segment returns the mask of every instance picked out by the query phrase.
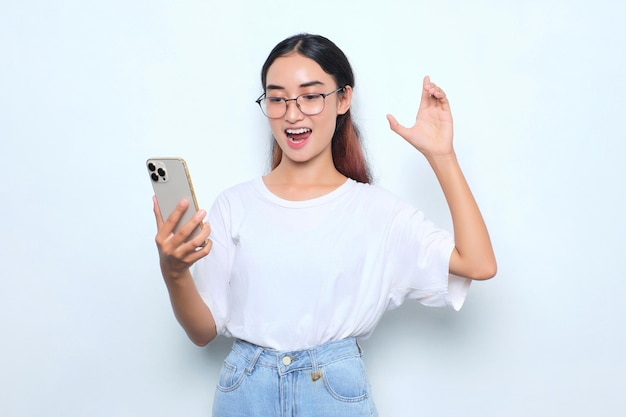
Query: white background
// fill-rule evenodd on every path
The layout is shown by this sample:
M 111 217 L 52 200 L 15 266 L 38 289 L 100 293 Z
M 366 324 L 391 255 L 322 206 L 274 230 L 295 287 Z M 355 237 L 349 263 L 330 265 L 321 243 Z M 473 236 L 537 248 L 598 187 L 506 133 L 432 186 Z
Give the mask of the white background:
M 626 139 L 624 124 L 626 7 L 619 1 L 336 1 L 110 1 L 106 2 L 5 0 L 0 4 L 0 211 L 2 224 L 0 262 L 0 416 L 208 416 L 218 370 L 231 342 L 222 338 L 203 349 L 191 345 L 173 317 L 158 268 L 149 182 L 143 163 L 150 156 L 183 156 L 189 164 L 201 205 L 207 209 L 222 189 L 266 172 L 270 130 L 253 100 L 261 93 L 259 70 L 270 49 L 285 37 L 303 31 L 323 34 L 336 42 L 350 58 L 357 76 L 354 108 L 378 184 L 400 194 L 445 228 L 451 225 L 441 192 L 424 158 L 388 130 L 385 114 L 390 112 L 409 125 L 417 109 L 422 76 L 428 74 L 447 91 L 454 112 L 456 151 L 490 228 L 500 266 L 496 279 L 474 284 L 462 312 L 423 308 L 412 301 L 386 315 L 370 340 L 362 342 L 380 416 L 612 416 L 625 408 L 626 307 L 624 192 Z

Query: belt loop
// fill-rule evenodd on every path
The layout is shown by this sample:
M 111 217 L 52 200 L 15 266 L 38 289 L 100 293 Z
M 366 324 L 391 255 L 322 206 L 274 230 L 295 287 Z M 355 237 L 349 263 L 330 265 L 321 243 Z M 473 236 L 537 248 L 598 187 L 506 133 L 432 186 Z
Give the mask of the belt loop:
M 354 338 L 359 354 L 363 355 L 363 350 L 358 341 L 358 339 Z
M 318 347 L 311 349 L 310 348 L 309 353 L 311 361 L 312 370 L 311 375 L 312 381 L 314 382 L 320 379 L 322 375 L 321 376 L 321 372 L 318 367 L 317 356 L 318 355 L 316 355 Z
M 249 376 L 251 374 L 261 354 L 263 353 L 264 349 L 261 347 L 257 346 L 256 350 L 253 357 L 246 368 L 246 372 Z

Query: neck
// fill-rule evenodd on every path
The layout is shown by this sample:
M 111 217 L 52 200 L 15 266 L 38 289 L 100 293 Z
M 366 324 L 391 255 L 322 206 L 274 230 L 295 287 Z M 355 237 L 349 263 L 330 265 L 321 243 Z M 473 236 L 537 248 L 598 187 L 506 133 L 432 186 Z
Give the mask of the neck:
M 304 162 L 300 162 L 292 160 L 283 154 L 280 163 L 264 178 L 276 183 L 296 185 L 318 185 L 342 183 L 345 182 L 346 177 L 339 172 L 335 167 L 332 159 L 332 155 L 330 151 Z
M 319 164 L 295 163 L 292 161 L 286 161 L 284 157 L 280 164 L 262 179 L 271 192 L 280 197 L 289 200 L 305 200 L 319 197 L 332 191 L 345 183 L 347 178 L 336 170 L 332 163 L 328 166 L 320 167 Z

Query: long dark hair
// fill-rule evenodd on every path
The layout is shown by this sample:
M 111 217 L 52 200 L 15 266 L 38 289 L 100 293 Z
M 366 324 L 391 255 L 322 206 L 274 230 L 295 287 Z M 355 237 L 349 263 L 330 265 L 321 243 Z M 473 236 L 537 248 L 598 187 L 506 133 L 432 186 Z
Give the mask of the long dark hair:
M 264 63 L 261 74 L 262 88 L 266 88 L 266 79 L 269 68 L 277 58 L 288 55 L 295 52 L 318 63 L 325 72 L 332 76 L 338 87 L 349 85 L 353 88 L 355 83 L 354 76 L 350 63 L 344 53 L 331 41 L 323 36 L 308 34 L 298 34 L 284 40 L 275 46 Z M 349 110 L 344 114 L 337 116 L 335 131 L 332 140 L 332 154 L 335 167 L 342 174 L 359 182 L 366 183 L 371 183 L 370 171 L 362 148 L 360 135 Z M 271 169 L 276 168 L 282 159 L 282 151 L 275 140 L 273 143 Z

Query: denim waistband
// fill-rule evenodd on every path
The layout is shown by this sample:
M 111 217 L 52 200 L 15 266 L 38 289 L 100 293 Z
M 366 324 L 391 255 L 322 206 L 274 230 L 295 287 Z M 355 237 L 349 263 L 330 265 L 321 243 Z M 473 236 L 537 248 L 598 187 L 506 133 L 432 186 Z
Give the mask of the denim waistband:
M 276 368 L 280 374 L 284 374 L 295 371 L 309 369 L 316 371 L 321 367 L 325 365 L 342 359 L 361 356 L 361 349 L 354 337 L 350 337 L 342 340 L 329 342 L 312 348 L 294 351 L 279 351 L 272 349 L 260 347 L 254 344 L 238 339 L 236 339 L 233 345 L 232 352 L 244 358 L 248 363 L 246 370 L 250 374 L 256 366 L 260 366 Z

